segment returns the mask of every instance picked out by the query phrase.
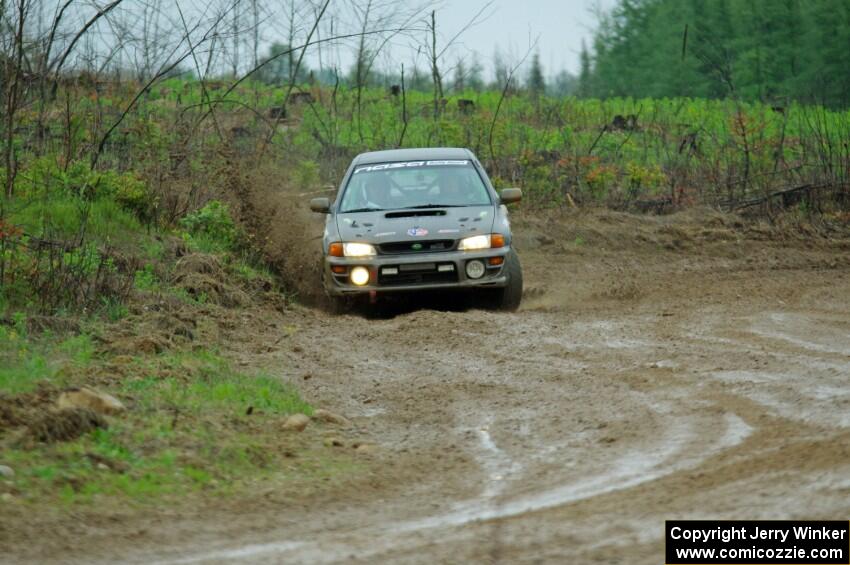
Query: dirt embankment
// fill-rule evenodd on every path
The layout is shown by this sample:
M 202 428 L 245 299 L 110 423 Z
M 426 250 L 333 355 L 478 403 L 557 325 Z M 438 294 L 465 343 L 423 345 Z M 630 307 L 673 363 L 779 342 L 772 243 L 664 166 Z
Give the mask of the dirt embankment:
M 608 212 L 515 216 L 514 229 L 527 284 L 523 307 L 516 315 L 465 309 L 454 303 L 430 304 L 437 309 L 410 306 L 387 319 L 369 320 L 355 316 L 334 317 L 309 308 L 239 310 L 242 322 L 222 332 L 222 346 L 237 364 L 264 367 L 301 388 L 306 399 L 342 414 L 352 422 L 352 437 L 377 447 L 364 465 L 284 497 L 261 490 L 238 499 L 207 500 L 201 508 L 155 509 L 109 521 L 39 550 L 15 543 L 14 554 L 46 561 L 231 562 L 597 562 L 657 563 L 663 553 L 663 520 L 677 518 L 843 518 L 850 512 L 850 384 L 850 227 L 840 223 L 767 225 L 703 210 L 662 217 L 640 217 Z
M 287 175 L 272 164 L 263 169 L 247 173 L 239 184 L 243 187 L 233 205 L 238 211 L 239 222 L 248 233 L 253 245 L 279 277 L 285 289 L 302 303 L 317 306 L 323 305 L 324 295 L 318 282 L 321 275 L 321 242 L 325 216 L 311 212 L 307 204 L 310 198 L 317 196 L 332 196 L 334 189 L 302 191 L 285 181 L 268 179 L 286 179 Z

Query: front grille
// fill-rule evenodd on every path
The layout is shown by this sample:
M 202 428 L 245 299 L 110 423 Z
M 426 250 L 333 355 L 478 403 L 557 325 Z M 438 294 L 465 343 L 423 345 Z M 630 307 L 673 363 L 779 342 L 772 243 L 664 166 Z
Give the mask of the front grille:
M 420 253 L 442 252 L 454 250 L 456 241 L 449 239 L 439 240 L 413 241 L 384 243 L 379 245 L 378 249 L 381 254 L 397 254 Z
M 379 285 L 408 285 L 457 282 L 458 278 L 457 272 L 453 271 L 447 272 L 430 271 L 424 272 L 400 272 L 395 275 L 387 275 L 379 274 L 378 279 Z

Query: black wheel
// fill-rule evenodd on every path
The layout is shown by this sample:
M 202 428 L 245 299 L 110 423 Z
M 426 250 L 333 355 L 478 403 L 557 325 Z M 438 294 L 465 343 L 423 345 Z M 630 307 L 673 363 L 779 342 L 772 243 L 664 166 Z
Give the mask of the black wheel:
M 379 316 L 382 311 L 379 304 L 370 304 L 367 298 L 359 295 L 352 296 L 348 295 L 340 296 L 327 295 L 326 300 L 328 305 L 327 309 L 333 316 L 354 315 L 369 318 Z
M 516 311 L 521 303 L 523 288 L 523 281 L 521 265 L 518 256 L 515 251 L 511 250 L 507 256 L 504 268 L 507 276 L 507 285 L 496 291 L 494 308 L 505 311 Z
M 352 306 L 351 301 L 348 297 L 332 295 L 328 292 L 325 282 L 325 275 L 324 270 L 321 270 L 320 282 L 324 297 L 323 306 L 331 315 L 343 315 L 351 312 Z
M 343 315 L 351 312 L 352 308 L 351 302 L 346 297 L 336 296 L 327 296 L 328 305 L 328 309 L 332 315 Z

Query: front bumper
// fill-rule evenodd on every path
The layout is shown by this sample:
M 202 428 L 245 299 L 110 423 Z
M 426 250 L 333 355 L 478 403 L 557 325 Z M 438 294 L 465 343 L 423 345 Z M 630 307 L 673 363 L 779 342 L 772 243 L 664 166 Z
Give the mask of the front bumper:
M 325 291 L 332 296 L 354 295 L 372 292 L 407 292 L 421 290 L 477 288 L 482 287 L 497 288 L 507 286 L 507 277 L 504 273 L 504 267 L 510 247 L 506 247 L 473 251 L 460 251 L 371 256 L 362 258 L 325 256 L 324 271 Z M 354 285 L 350 279 L 350 270 L 358 265 L 369 269 L 370 277 L 368 284 L 361 286 Z M 475 259 L 482 261 L 487 267 L 484 275 L 476 280 L 466 276 L 466 264 Z M 489 259 L 499 257 L 503 260 L 499 266 L 489 266 Z M 335 273 L 333 267 L 346 269 L 344 273 Z M 447 265 L 453 266 L 451 271 L 447 271 Z M 388 275 L 394 268 L 397 273 Z

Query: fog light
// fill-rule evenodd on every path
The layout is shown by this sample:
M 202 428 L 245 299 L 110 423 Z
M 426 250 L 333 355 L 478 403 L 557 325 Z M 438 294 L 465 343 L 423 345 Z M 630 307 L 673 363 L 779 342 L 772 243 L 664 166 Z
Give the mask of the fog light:
M 485 271 L 485 267 L 483 262 L 479 260 L 471 260 L 466 265 L 466 273 L 468 277 L 472 279 L 476 279 L 480 278 L 484 275 Z
M 370 276 L 369 271 L 365 267 L 360 266 L 354 267 L 351 271 L 350 278 L 352 283 L 358 286 L 364 286 L 369 282 Z

